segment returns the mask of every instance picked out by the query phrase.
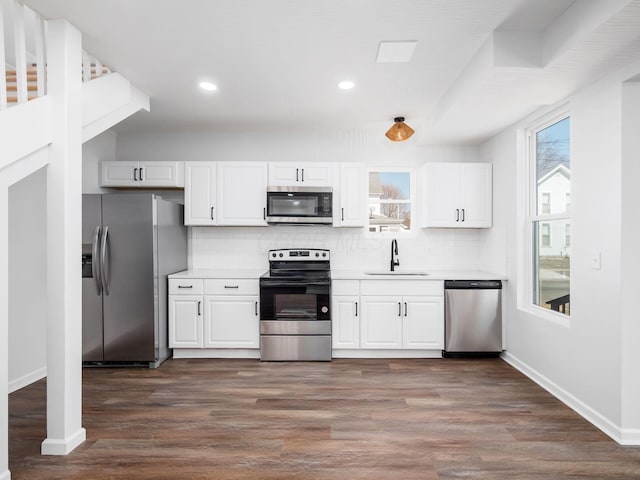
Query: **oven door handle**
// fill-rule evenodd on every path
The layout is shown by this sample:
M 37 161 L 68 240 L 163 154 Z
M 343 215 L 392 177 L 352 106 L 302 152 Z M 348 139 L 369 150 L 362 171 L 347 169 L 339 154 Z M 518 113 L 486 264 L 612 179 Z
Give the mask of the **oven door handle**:
M 311 286 L 330 286 L 330 282 L 314 281 L 297 280 L 295 281 L 278 281 L 276 282 L 270 281 L 261 285 L 262 288 L 285 287 L 296 287 L 305 288 Z

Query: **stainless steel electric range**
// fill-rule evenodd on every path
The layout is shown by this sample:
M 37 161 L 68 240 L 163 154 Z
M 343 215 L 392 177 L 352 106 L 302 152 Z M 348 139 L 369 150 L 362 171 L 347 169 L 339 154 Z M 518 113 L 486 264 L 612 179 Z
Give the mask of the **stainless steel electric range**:
M 260 278 L 260 353 L 262 361 L 331 361 L 331 315 L 330 296 L 331 284 L 329 251 L 321 249 L 284 249 L 269 251 L 269 271 Z

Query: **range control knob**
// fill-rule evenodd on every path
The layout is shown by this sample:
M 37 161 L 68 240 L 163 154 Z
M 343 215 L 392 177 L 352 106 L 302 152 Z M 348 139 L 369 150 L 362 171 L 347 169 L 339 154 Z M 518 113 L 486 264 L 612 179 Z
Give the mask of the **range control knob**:
M 283 252 L 279 253 L 279 257 L 283 257 L 283 253 L 281 253 Z
M 323 313 L 327 313 L 329 309 L 328 308 L 327 306 L 322 306 L 321 308 L 321 312 Z
M 272 253 L 272 257 L 274 257 L 274 258 L 278 255 L 275 253 L 276 252 Z
M 326 257 L 326 252 L 323 252 L 322 255 L 324 257 Z
M 319 253 L 317 251 L 315 254 L 316 257 L 319 257 Z

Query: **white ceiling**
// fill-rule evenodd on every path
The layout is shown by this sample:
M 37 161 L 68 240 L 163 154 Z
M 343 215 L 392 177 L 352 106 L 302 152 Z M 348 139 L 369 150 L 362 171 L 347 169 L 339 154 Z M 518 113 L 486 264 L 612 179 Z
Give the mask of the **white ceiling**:
M 544 104 L 557 102 L 587 81 L 640 56 L 640 0 L 179 0 L 24 0 L 47 18 L 66 18 L 83 33 L 84 48 L 151 97 L 151 113 L 141 112 L 118 125 L 118 131 L 304 130 L 386 129 L 399 114 L 418 132 L 411 141 L 425 143 L 473 143 L 482 140 Z M 418 44 L 410 63 L 375 63 L 379 41 L 417 40 Z M 212 80 L 219 89 L 207 95 L 197 88 L 199 80 Z M 357 86 L 348 92 L 336 88 L 341 80 L 352 80 Z

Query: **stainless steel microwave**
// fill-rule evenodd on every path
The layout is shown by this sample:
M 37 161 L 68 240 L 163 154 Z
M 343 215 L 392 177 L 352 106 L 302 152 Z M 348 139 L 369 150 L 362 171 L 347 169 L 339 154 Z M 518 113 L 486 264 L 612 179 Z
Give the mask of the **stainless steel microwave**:
M 277 224 L 331 224 L 333 220 L 332 204 L 333 200 L 331 187 L 267 187 L 267 204 L 266 219 L 268 223 Z

